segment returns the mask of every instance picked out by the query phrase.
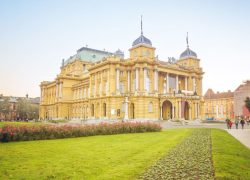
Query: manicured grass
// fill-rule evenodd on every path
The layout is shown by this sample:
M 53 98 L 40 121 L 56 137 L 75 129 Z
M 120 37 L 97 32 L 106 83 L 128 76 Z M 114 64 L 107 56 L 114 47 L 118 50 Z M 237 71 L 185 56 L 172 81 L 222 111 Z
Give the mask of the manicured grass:
M 212 149 L 215 172 L 215 175 L 216 179 L 250 179 L 250 149 L 247 148 L 243 145 L 237 140 L 226 132 L 226 131 L 216 129 L 212 129 Z
M 136 179 L 141 175 L 161 158 L 166 155 L 186 138 L 190 136 L 194 130 L 192 129 L 170 129 L 165 131 L 152 133 L 127 134 L 99 136 L 39 141 L 20 142 L 0 143 L 0 179 L 92 179 Z M 216 179 L 250 179 L 250 150 L 225 131 L 216 129 L 211 129 L 212 143 L 212 152 L 214 169 Z M 195 156 L 197 153 L 190 153 L 190 156 Z M 194 144 L 189 142 L 191 148 Z M 184 149 L 181 153 L 185 152 Z
M 7 179 L 11 178 L 16 179 L 47 179 L 51 178 L 62 179 L 134 179 L 137 177 L 166 153 L 180 142 L 194 130 L 191 129 L 176 129 L 153 133 L 129 134 L 87 137 L 66 139 L 24 142 L 6 143 L 0 143 L 0 160 L 1 164 L 0 173 L 0 179 Z
M 37 122 L 17 122 L 7 121 L 5 122 L 0 122 L 0 127 L 4 126 L 5 125 L 38 125 L 43 123 Z

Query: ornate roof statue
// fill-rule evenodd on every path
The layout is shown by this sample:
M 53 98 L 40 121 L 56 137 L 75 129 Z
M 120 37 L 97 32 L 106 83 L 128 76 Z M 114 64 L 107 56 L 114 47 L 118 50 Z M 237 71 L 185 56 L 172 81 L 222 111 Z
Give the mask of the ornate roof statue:
M 197 58 L 197 54 L 189 48 L 188 33 L 187 31 L 186 43 L 187 41 L 187 48 L 182 54 L 181 52 L 180 59 L 191 58 Z
M 133 42 L 132 46 L 135 46 L 139 44 L 146 44 L 152 46 L 152 44 L 150 40 L 143 35 L 142 20 L 142 15 L 141 18 L 141 35 Z

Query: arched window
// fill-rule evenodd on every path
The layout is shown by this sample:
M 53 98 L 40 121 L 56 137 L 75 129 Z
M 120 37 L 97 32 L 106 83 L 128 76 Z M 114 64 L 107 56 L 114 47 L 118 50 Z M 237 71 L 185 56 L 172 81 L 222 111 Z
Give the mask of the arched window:
M 148 105 L 148 112 L 153 112 L 153 103 L 151 101 Z

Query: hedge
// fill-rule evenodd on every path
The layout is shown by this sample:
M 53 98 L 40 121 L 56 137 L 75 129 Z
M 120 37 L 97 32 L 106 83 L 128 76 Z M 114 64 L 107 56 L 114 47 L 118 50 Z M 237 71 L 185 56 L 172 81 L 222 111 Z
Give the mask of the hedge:
M 158 123 L 144 122 L 120 122 L 116 123 L 103 123 L 92 125 L 18 125 L 20 126 L 12 125 L 4 125 L 0 130 L 0 142 L 21 141 L 39 140 L 52 139 L 68 138 L 77 137 L 89 136 L 100 135 L 108 135 L 115 134 L 132 133 L 155 132 L 160 131 L 161 127 Z

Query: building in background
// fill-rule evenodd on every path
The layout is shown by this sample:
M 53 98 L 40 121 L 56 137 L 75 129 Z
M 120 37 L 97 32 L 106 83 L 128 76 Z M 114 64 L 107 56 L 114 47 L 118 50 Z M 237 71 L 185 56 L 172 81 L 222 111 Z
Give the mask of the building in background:
M 26 97 L 19 97 L 7 96 L 3 96 L 1 93 L 0 95 L 0 121 L 10 121 L 21 120 L 34 119 L 38 119 L 39 109 L 40 99 L 39 97 L 33 98 L 29 98 L 27 94 Z
M 178 60 L 171 58 L 167 61 L 159 60 L 155 53 L 155 49 L 149 39 L 144 36 L 141 29 L 141 35 L 133 42 L 132 46 L 129 50 L 130 54 L 130 58 L 124 59 L 123 51 L 119 50 L 114 53 L 84 47 L 78 50 L 76 54 L 67 60 L 62 62 L 61 71 L 54 81 L 43 81 L 40 85 L 41 90 L 40 115 L 40 119 L 117 119 L 148 120 L 171 119 L 183 119 L 192 120 L 201 118 L 202 94 L 202 77 L 204 73 L 200 65 L 200 59 L 197 58 L 197 54 L 190 49 L 187 40 L 187 47 Z
M 227 118 L 234 118 L 234 93 L 230 91 L 226 92 L 221 92 L 213 93 L 215 92 L 211 89 L 208 89 L 204 96 L 204 115 L 206 119 L 224 120 Z
M 250 116 L 250 114 L 248 110 L 245 106 L 245 101 L 247 97 L 250 97 L 250 80 L 247 80 L 236 89 L 234 93 L 234 111 L 236 116 Z

